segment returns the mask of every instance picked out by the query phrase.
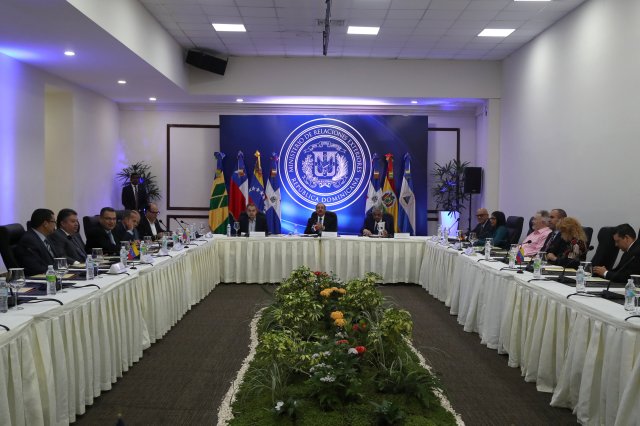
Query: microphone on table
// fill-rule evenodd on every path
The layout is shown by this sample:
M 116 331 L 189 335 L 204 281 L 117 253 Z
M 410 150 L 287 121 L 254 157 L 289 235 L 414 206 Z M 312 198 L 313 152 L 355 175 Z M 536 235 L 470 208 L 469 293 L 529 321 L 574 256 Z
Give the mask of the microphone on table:
M 557 281 L 561 283 L 571 283 L 571 279 L 565 277 L 565 274 L 567 266 L 565 265 L 562 270 L 558 277 L 558 279 Z M 595 246 L 589 246 L 587 250 L 587 253 L 595 248 L 593 247 Z M 586 257 L 586 252 L 585 255 Z
M 161 219 L 157 219 L 158 223 L 164 227 L 166 232 L 167 228 L 167 227 Z
M 182 230 L 184 230 L 186 229 L 182 226 L 181 221 L 182 223 L 181 219 L 180 221 L 176 218 L 174 217 L 173 219 L 176 221 Z

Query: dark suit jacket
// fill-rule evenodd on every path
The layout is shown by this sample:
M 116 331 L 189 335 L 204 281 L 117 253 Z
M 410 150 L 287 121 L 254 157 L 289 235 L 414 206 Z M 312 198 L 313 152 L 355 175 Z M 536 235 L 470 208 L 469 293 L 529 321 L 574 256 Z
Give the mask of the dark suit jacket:
M 83 262 L 86 260 L 85 243 L 82 241 L 82 237 L 77 233 L 68 236 L 63 230 L 58 228 L 48 238 L 56 246 L 56 251 L 65 255 L 69 264 L 73 264 L 74 261 Z
M 569 244 L 568 242 L 562 239 L 560 233 L 557 233 L 557 235 L 552 231 L 549 235 L 545 241 L 541 250 L 547 253 L 553 253 L 556 257 L 560 258 L 565 252 Z
M 127 209 L 132 210 L 140 210 L 146 207 L 148 200 L 148 195 L 146 187 L 144 184 L 138 184 L 138 202 L 136 207 L 136 201 L 134 197 L 132 184 L 128 184 L 128 185 L 122 188 L 122 193 L 121 197 L 123 206 Z
M 133 234 L 129 233 L 122 222 L 121 222 L 116 225 L 113 231 L 115 240 L 118 245 L 122 241 L 127 241 L 132 242 L 130 241 L 140 240 L 138 232 L 136 228 L 133 229 Z
M 140 222 L 137 228 L 138 233 L 141 239 L 148 235 L 153 237 L 152 228 L 153 226 L 156 230 L 156 236 L 160 232 L 165 232 L 165 228 L 164 230 L 157 220 L 155 223 L 150 223 L 146 216 L 142 214 Z
M 326 211 L 325 216 L 323 220 L 324 227 L 324 231 L 329 232 L 337 232 L 338 228 L 338 224 L 337 217 L 336 213 L 330 211 Z M 315 211 L 308 220 L 305 230 L 304 234 L 316 234 L 317 232 L 313 230 L 312 226 L 317 222 L 317 214 Z
M 378 231 L 372 214 L 370 213 L 366 215 L 363 227 L 360 233 L 362 234 L 365 229 L 368 229 L 372 234 L 377 235 Z M 388 237 L 393 237 L 394 233 L 394 225 L 393 218 L 389 213 L 384 213 L 382 217 L 382 221 L 385 222 L 385 229 L 388 233 Z
M 256 221 L 255 232 L 264 232 L 268 233 L 268 228 L 265 214 L 261 212 L 257 212 Z M 249 219 L 247 214 L 244 212 L 240 214 L 239 223 L 240 221 L 240 232 L 248 233 L 249 223 Z
M 495 231 L 488 219 L 484 224 L 478 224 L 471 232 L 475 232 L 478 240 L 475 245 L 484 246 L 486 238 L 493 238 L 494 233 Z
M 25 276 L 41 274 L 46 272 L 48 265 L 55 266 L 54 259 L 48 251 L 43 242 L 33 229 L 29 229 L 20 239 L 16 247 L 15 252 L 18 263 L 25 269 Z M 49 238 L 48 240 L 55 257 L 63 257 L 64 254 L 57 251 L 55 246 Z
M 91 253 L 93 248 L 103 248 L 103 255 L 119 255 L 119 247 L 117 237 L 113 235 L 116 242 L 115 245 L 111 243 L 108 235 L 106 230 L 102 226 L 98 226 L 90 230 L 87 237 L 86 248 L 87 253 Z
M 640 274 L 640 241 L 636 240 L 629 249 L 628 251 L 623 254 L 617 267 L 607 272 L 606 279 L 616 283 L 626 283 L 630 276 Z

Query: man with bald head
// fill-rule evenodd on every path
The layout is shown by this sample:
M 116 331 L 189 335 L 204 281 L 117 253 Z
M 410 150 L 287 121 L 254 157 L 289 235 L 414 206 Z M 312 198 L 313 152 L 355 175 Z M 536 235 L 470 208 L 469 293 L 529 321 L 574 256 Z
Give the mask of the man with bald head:
M 470 231 L 475 233 L 478 240 L 475 244 L 481 246 L 485 244 L 486 238 L 492 238 L 494 233 L 494 229 L 490 222 L 489 217 L 489 211 L 485 208 L 479 208 L 476 213 L 476 217 L 478 221 L 477 225 L 474 229 Z
M 151 236 L 153 240 L 157 239 L 160 232 L 166 232 L 161 226 L 158 220 L 159 211 L 158 206 L 154 203 L 149 203 L 144 210 L 144 214 L 141 218 L 138 227 L 138 233 L 142 239 L 146 236 Z
M 337 216 L 334 212 L 327 211 L 326 206 L 322 203 L 318 203 L 314 212 L 308 220 L 305 230 L 305 234 L 320 234 L 324 231 L 331 232 L 337 232 L 338 227 Z

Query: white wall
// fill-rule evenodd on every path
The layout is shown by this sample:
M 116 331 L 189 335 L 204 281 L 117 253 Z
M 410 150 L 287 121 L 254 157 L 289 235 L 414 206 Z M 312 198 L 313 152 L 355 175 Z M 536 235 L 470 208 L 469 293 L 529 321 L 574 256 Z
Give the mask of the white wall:
M 118 116 L 116 105 L 107 99 L 32 67 L 0 54 L 0 153 L 0 223 L 26 223 L 35 208 L 45 207 L 56 211 L 64 207 L 72 207 L 82 215 L 114 202 L 112 175 L 116 169 Z
M 538 208 L 565 208 L 570 215 L 575 216 L 586 226 L 593 226 L 595 233 L 602 226 L 629 222 L 637 229 L 640 223 L 637 213 L 640 208 L 640 189 L 636 176 L 637 162 L 640 155 L 638 110 L 640 57 L 637 50 L 640 43 L 640 2 L 633 0 L 590 0 L 505 61 L 503 71 L 502 127 L 501 138 L 500 206 L 506 213 L 521 215 L 527 218 Z

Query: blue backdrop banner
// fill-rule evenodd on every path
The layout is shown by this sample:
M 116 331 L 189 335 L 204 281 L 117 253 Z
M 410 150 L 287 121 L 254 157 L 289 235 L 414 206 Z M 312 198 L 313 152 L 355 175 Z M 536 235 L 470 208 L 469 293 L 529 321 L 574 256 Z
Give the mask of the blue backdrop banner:
M 222 115 L 220 119 L 220 149 L 230 158 L 235 158 L 238 152 L 253 153 L 257 150 L 267 159 L 273 151 L 279 156 L 278 169 L 281 191 L 282 232 L 302 232 L 317 203 L 321 202 L 338 215 L 338 230 L 340 234 L 358 234 L 364 222 L 367 191 L 372 175 L 372 157 L 375 152 L 381 158 L 378 170 L 386 170 L 384 155 L 390 152 L 394 157 L 394 175 L 402 178 L 402 157 L 408 152 L 413 159 L 412 177 L 416 202 L 416 235 L 427 235 L 427 145 L 428 117 L 422 116 L 347 115 L 343 116 L 261 115 L 250 116 Z M 230 177 L 235 169 L 235 161 L 226 161 L 224 165 L 225 176 Z M 249 155 L 245 155 L 247 170 L 253 170 L 254 165 Z M 400 189 L 398 180 L 396 191 Z

